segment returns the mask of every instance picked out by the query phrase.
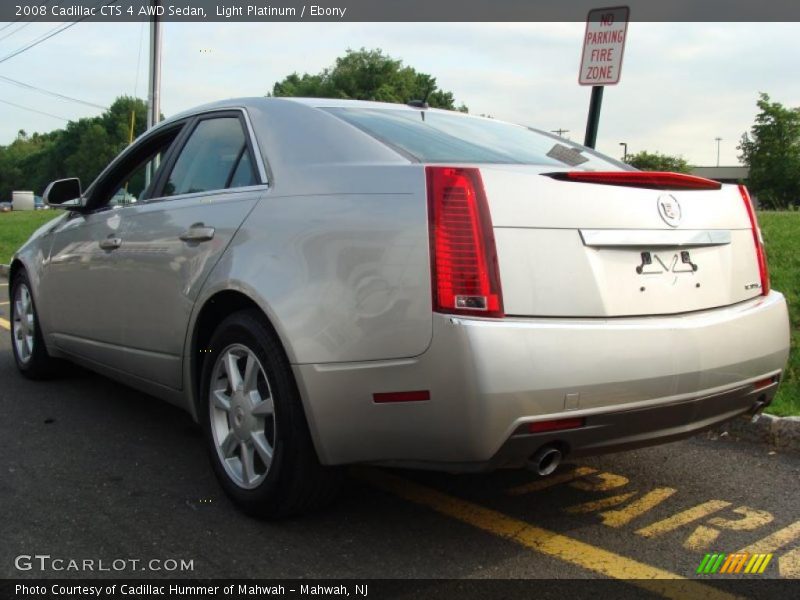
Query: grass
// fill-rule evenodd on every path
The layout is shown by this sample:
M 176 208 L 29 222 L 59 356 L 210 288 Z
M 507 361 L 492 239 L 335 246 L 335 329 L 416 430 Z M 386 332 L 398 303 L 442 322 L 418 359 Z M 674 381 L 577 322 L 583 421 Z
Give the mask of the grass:
M 29 237 L 35 230 L 48 221 L 62 214 L 62 210 L 45 210 L 43 211 L 13 211 L 6 213 L 0 212 L 0 264 L 9 264 L 11 258 L 14 253 Z
M 800 257 L 797 252 L 800 248 L 800 212 L 779 212 L 763 211 L 757 214 L 765 242 L 772 287 L 785 295 L 789 306 L 791 329 L 791 353 L 782 384 L 776 397 L 767 412 L 781 416 L 800 415 Z
M 759 220 L 765 240 L 773 288 L 785 294 L 789 304 L 791 327 L 791 354 L 780 390 L 767 412 L 781 416 L 800 415 L 800 252 L 800 243 L 800 212 L 764 212 L 759 212 Z M 30 234 L 43 224 L 61 214 L 58 210 L 43 211 L 13 211 L 9 213 L 0 213 L 0 264 L 7 264 L 15 250 L 26 241 Z

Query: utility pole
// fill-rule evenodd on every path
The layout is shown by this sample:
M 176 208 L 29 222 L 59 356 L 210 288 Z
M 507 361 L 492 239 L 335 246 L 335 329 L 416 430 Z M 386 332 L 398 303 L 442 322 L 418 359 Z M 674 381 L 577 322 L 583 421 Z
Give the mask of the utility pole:
M 570 130 L 559 128 L 560 129 L 552 130 L 550 131 L 554 133 L 555 133 L 560 137 L 564 137 L 563 135 L 564 133 L 568 133 Z
M 150 24 L 150 60 L 148 84 L 148 96 L 147 127 L 148 131 L 160 121 L 160 99 L 161 77 L 161 24 L 157 14 L 160 0 L 151 0 L 151 6 L 153 11 Z M 154 175 L 158 165 L 151 163 L 146 170 L 146 183 L 148 186 Z
M 715 140 L 717 144 L 717 157 L 716 166 L 719 167 L 720 165 L 720 143 L 723 139 L 720 137 L 716 137 Z

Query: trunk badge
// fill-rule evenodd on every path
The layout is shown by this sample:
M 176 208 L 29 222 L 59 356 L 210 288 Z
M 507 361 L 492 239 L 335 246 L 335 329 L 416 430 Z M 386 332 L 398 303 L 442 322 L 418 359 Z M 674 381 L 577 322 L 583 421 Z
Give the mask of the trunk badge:
M 659 197 L 657 203 L 658 212 L 664 222 L 671 227 L 678 227 L 682 218 L 682 212 L 681 207 L 677 199 L 673 196 L 669 194 L 664 194 Z

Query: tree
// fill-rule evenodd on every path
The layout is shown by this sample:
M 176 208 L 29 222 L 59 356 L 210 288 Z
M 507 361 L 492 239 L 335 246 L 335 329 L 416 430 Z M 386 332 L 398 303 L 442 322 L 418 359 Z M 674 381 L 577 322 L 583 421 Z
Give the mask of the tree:
M 656 152 L 649 152 L 644 150 L 634 154 L 632 154 L 627 157 L 625 162 L 630 165 L 641 170 L 650 171 L 662 171 L 682 173 L 689 173 L 692 167 L 681 156 L 672 156 Z
M 146 127 L 146 105 L 144 101 L 122 95 L 103 114 L 70 122 L 63 128 L 44 134 L 35 133 L 29 134 L 21 129 L 16 139 L 9 145 L 0 147 L 0 200 L 9 200 L 13 190 L 31 190 L 40 195 L 48 183 L 55 179 L 67 177 L 79 177 L 84 186 L 88 185 L 115 156 L 128 145 L 131 134 L 131 115 L 134 114 L 134 138 L 144 132 Z
M 775 209 L 785 209 L 793 205 L 800 205 L 800 109 L 787 108 L 776 102 L 771 102 L 768 94 L 760 93 L 757 105 L 760 110 L 749 133 L 743 134 L 738 148 L 741 152 L 739 158 L 749 169 L 748 186 L 759 201 L 761 207 Z
M 400 103 L 426 99 L 430 106 L 464 112 L 469 112 L 463 103 L 456 108 L 453 93 L 438 89 L 435 77 L 403 65 L 402 61 L 384 54 L 381 49 L 369 50 L 363 48 L 359 50 L 348 49 L 345 56 L 337 58 L 334 65 L 317 74 L 303 74 L 293 73 L 273 85 L 271 95 L 278 97 L 320 97 L 365 100 Z

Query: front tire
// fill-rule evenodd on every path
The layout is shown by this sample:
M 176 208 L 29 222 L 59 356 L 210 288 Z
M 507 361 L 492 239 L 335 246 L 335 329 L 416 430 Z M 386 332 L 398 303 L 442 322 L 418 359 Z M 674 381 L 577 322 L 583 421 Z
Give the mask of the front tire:
M 278 518 L 308 511 L 328 503 L 338 490 L 341 477 L 338 469 L 320 465 L 309 432 L 302 405 L 288 361 L 275 335 L 257 310 L 246 310 L 231 315 L 218 326 L 212 337 L 201 375 L 200 408 L 204 431 L 213 468 L 226 494 L 248 514 L 266 518 Z
M 14 278 L 12 283 L 10 308 L 12 348 L 16 364 L 19 370 L 25 377 L 35 380 L 48 379 L 57 374 L 60 362 L 49 355 L 45 346 L 34 301 L 30 283 L 26 273 L 22 270 Z

